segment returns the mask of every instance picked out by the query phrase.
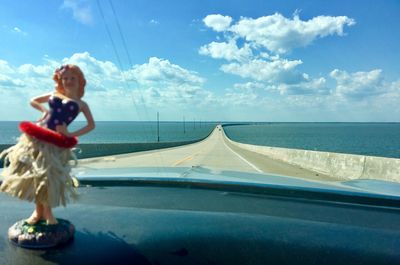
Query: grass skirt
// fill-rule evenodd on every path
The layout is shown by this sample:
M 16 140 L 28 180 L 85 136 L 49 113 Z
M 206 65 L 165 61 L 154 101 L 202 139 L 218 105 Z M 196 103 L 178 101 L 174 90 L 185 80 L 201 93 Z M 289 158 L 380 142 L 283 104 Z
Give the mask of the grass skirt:
M 60 205 L 66 206 L 70 198 L 77 199 L 77 194 L 75 188 L 79 182 L 70 175 L 71 168 L 69 161 L 73 158 L 76 162 L 76 157 L 69 148 L 61 148 L 49 143 L 38 140 L 25 134 L 22 134 L 17 144 L 3 151 L 0 155 L 0 159 L 5 157 L 3 174 L 3 181 L 0 190 L 14 196 L 24 200 L 33 201 L 36 203 L 42 203 L 51 207 L 56 207 Z

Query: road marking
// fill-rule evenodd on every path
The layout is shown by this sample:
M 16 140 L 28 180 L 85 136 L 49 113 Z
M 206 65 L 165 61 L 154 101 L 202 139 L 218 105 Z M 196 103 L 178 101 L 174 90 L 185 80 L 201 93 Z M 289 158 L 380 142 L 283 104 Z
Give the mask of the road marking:
M 186 161 L 190 161 L 191 160 L 197 155 L 198 155 L 203 152 L 203 149 L 201 150 L 200 151 L 186 157 L 180 160 L 179 160 L 172 165 L 172 166 L 176 166 Z
M 260 173 L 263 173 L 263 171 L 261 170 L 256 166 L 244 158 L 243 157 L 233 150 L 226 144 L 224 139 L 222 139 L 222 141 L 227 148 L 236 155 L 242 160 L 254 169 Z
M 176 166 L 186 161 L 192 160 L 193 158 L 196 154 L 193 154 L 191 155 L 180 160 L 179 160 L 172 165 L 172 166 Z

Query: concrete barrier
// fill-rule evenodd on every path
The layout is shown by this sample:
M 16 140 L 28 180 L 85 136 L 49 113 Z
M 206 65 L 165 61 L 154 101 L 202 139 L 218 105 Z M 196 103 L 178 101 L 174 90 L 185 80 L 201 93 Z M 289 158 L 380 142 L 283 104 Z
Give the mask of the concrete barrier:
M 92 158 L 94 157 L 114 155 L 145 151 L 175 147 L 194 143 L 202 141 L 208 137 L 212 132 L 210 134 L 203 138 L 192 140 L 185 141 L 165 142 L 158 142 L 136 143 L 104 143 L 80 144 L 76 147 L 77 151 L 74 152 L 78 159 Z M 0 152 L 12 146 L 11 144 L 0 144 Z M 4 166 L 3 164 L 4 160 L 0 160 L 0 169 Z
M 225 139 L 232 144 L 244 149 L 267 156 L 267 157 L 282 161 L 289 164 L 299 166 L 303 168 L 344 180 L 367 179 L 376 179 L 396 182 L 400 182 L 400 159 L 349 154 L 316 151 L 295 149 L 261 146 L 236 142 L 228 138 L 224 133 Z

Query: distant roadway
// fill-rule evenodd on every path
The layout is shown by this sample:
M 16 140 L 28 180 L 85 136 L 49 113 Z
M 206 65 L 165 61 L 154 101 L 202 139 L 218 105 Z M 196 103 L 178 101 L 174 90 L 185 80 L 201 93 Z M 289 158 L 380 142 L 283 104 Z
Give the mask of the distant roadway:
M 224 170 L 255 173 L 263 173 L 277 175 L 291 176 L 315 180 L 336 180 L 330 177 L 279 161 L 269 158 L 263 155 L 248 151 L 233 145 L 227 140 L 221 125 L 217 125 L 211 134 L 205 139 L 199 142 L 183 146 L 126 154 L 84 159 L 79 160 L 79 167 L 98 169 L 104 168 L 139 167 L 202 167 L 217 170 Z

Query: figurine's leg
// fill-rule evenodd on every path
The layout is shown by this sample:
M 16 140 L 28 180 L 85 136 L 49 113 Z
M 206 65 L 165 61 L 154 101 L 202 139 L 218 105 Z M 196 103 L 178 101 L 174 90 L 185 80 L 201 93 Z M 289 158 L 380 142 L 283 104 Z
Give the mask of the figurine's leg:
M 26 221 L 27 223 L 31 225 L 35 224 L 43 218 L 44 211 L 44 207 L 43 204 L 39 203 L 36 203 L 36 207 L 32 214 Z
M 44 217 L 46 220 L 47 224 L 56 224 L 58 223 L 56 218 L 54 216 L 52 212 L 52 208 L 50 206 L 46 205 L 44 205 Z

